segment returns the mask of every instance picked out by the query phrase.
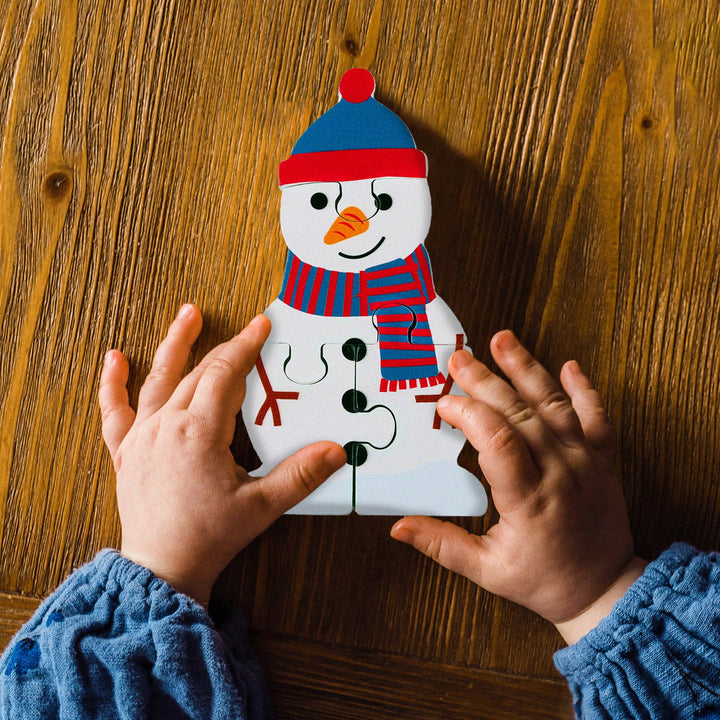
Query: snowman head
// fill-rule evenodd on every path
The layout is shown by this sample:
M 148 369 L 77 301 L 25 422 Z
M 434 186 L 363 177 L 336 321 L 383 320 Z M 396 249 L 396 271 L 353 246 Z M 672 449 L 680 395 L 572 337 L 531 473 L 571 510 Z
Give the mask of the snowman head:
M 351 69 L 340 80 L 340 101 L 312 124 L 295 145 L 289 158 L 280 164 L 281 208 L 281 229 L 288 248 L 301 260 L 314 266 L 346 272 L 355 272 L 407 256 L 425 240 L 430 224 L 431 209 L 426 156 L 417 149 L 409 130 L 398 116 L 373 98 L 375 81 L 367 70 Z

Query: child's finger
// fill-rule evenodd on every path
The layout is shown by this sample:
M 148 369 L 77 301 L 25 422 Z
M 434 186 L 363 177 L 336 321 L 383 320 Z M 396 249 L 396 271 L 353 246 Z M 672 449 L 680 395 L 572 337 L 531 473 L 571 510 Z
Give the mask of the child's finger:
M 541 479 L 538 466 L 520 433 L 503 415 L 481 401 L 466 397 L 447 395 L 437 402 L 438 413 L 446 422 L 460 429 L 478 452 L 478 462 L 485 477 L 492 489 L 493 500 L 499 512 L 507 512 L 523 502 L 536 488 Z
M 129 365 L 123 354 L 116 350 L 112 350 L 107 353 L 101 375 L 98 397 L 102 420 L 102 435 L 113 460 L 121 443 L 133 424 L 136 415 L 129 403 L 129 398 L 126 385 L 129 377 Z
M 235 338 L 214 347 L 204 356 L 199 364 L 190 372 L 186 375 L 178 386 L 172 397 L 166 405 L 171 409 L 180 410 L 184 410 L 188 408 L 195 394 L 199 381 L 209 366 L 218 358 L 222 358 L 227 351 L 227 347 Z
M 177 316 L 169 328 L 166 336 L 157 348 L 150 371 L 140 391 L 137 416 L 140 420 L 158 411 L 169 399 L 181 381 L 193 345 L 199 336 L 202 326 L 202 318 L 199 309 L 190 303 L 182 306 Z
M 601 397 L 581 370 L 576 361 L 568 361 L 563 367 L 560 375 L 561 383 L 570 397 L 574 409 L 579 419 L 585 438 L 591 446 L 610 460 L 614 457 L 616 437 L 614 429 L 608 417 Z
M 534 409 L 563 443 L 580 442 L 584 440 L 581 425 L 569 399 L 561 390 L 548 372 L 520 343 L 511 331 L 506 330 L 496 334 L 491 341 L 490 348 L 494 359 L 523 399 Z
M 253 528 L 253 533 L 258 534 L 263 531 L 280 516 L 306 497 L 318 487 L 331 475 L 346 463 L 346 455 L 342 446 L 331 442 L 318 442 L 305 447 L 281 463 L 264 477 L 251 480 L 238 488 L 238 495 L 246 510 L 246 515 L 258 522 L 257 528 Z
M 481 362 L 464 350 L 459 350 L 452 355 L 449 362 L 449 369 L 457 385 L 468 395 L 485 403 L 503 416 L 518 431 L 530 448 L 530 451 L 542 468 L 542 459 L 548 455 L 548 451 L 557 445 L 557 439 L 535 410 L 507 383 L 491 371 Z
M 487 588 L 487 584 L 492 582 L 489 576 L 489 556 L 485 537 L 474 535 L 454 524 L 434 518 L 421 516 L 407 516 L 396 522 L 390 533 L 394 539 L 409 544 L 447 569 L 460 574 L 481 586 Z
M 211 349 L 202 359 L 200 363 L 187 374 L 179 384 L 166 404 L 169 409 L 180 410 L 186 410 L 191 402 L 200 379 L 207 368 L 213 361 L 225 351 L 229 341 L 220 344 Z
M 241 408 L 245 393 L 245 379 L 254 366 L 261 349 L 270 332 L 270 321 L 263 315 L 258 315 L 241 332 L 225 345 L 222 351 L 209 363 L 200 377 L 188 409 L 195 415 L 202 418 L 220 433 L 232 433 L 235 426 L 235 419 Z

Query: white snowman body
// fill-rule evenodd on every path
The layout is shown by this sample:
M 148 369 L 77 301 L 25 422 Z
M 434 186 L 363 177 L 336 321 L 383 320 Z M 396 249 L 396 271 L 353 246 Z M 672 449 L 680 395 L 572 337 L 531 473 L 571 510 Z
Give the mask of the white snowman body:
M 481 515 L 487 508 L 487 496 L 479 479 L 456 463 L 465 440 L 461 432 L 440 421 L 435 405 L 438 398 L 449 391 L 458 392 L 446 370 L 451 353 L 465 345 L 465 333 L 451 309 L 434 291 L 424 242 L 430 226 L 431 202 L 427 178 L 386 175 L 347 178 L 347 172 L 335 180 L 331 170 L 318 180 L 282 183 L 281 228 L 289 253 L 282 292 L 266 311 L 273 328 L 254 371 L 248 376 L 242 415 L 252 443 L 263 464 L 253 474 L 264 475 L 285 458 L 311 442 L 330 439 L 346 447 L 349 462 L 290 512 L 297 514 L 358 514 L 391 515 L 422 514 L 446 516 Z

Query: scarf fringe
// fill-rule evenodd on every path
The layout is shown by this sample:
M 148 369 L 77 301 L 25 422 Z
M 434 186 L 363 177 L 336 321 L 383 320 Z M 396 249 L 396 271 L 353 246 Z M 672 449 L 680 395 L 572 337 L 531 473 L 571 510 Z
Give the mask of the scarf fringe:
M 379 392 L 394 392 L 401 390 L 421 388 L 425 388 L 444 384 L 446 380 L 445 375 L 441 372 L 435 376 L 428 378 L 401 380 L 393 380 L 381 379 Z

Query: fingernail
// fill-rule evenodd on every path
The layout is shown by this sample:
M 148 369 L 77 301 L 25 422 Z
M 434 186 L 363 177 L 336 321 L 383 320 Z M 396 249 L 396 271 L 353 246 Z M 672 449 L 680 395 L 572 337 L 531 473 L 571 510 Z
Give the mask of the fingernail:
M 261 318 L 263 317 L 262 314 L 258 314 L 249 322 L 247 326 L 248 328 L 252 327 L 260 322 Z
M 437 402 L 436 407 L 440 410 L 447 408 L 450 404 L 452 402 L 450 396 L 446 395 L 439 398 Z
M 333 446 L 326 451 L 323 457 L 328 466 L 337 470 L 345 464 L 347 459 L 345 451 L 341 446 Z
M 107 351 L 104 357 L 104 364 L 108 366 L 112 365 L 114 362 L 114 351 L 112 350 L 108 350 L 110 351 Z
M 454 353 L 452 357 L 452 361 L 454 365 L 458 368 L 464 367 L 468 365 L 472 362 L 473 358 L 471 354 L 465 350 L 459 350 Z
M 182 319 L 188 318 L 192 316 L 194 312 L 194 307 L 191 303 L 187 303 L 182 305 L 178 313 L 177 317 Z
M 577 361 L 571 359 L 566 365 L 566 369 L 572 374 L 580 374 L 581 370 L 579 365 Z
M 411 540 L 413 535 L 412 530 L 408 526 L 408 525 L 403 518 L 395 523 L 391 529 L 390 534 L 392 538 L 401 542 L 409 543 Z
M 500 333 L 496 336 L 496 346 L 500 351 L 507 352 L 515 350 L 520 344 L 514 334 L 511 331 L 507 330 Z

